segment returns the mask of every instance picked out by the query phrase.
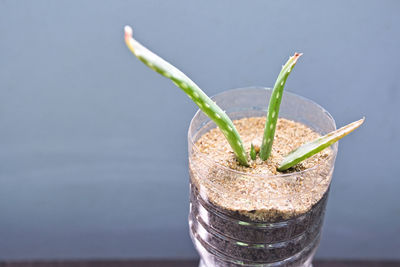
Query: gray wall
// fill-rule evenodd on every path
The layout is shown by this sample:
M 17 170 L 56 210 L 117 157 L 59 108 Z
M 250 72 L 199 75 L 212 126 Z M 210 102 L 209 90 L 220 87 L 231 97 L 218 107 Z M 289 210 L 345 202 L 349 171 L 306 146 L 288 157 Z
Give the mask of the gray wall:
M 305 53 L 286 85 L 289 90 L 315 100 L 331 112 L 340 126 L 366 115 L 367 120 L 362 129 L 341 141 L 322 240 L 318 256 L 328 258 L 400 258 L 399 162 L 396 151 L 400 147 L 398 109 L 400 103 L 399 94 L 400 1 L 174 1 L 1 1 L 0 7 L 0 259 L 47 258 L 92 258 L 177 257 L 188 258 L 197 256 L 188 237 L 187 219 L 188 207 L 188 185 L 186 131 L 196 108 L 183 93 L 171 83 L 148 69 L 131 55 L 123 41 L 123 26 L 128 23 L 134 27 L 134 36 L 182 69 L 210 95 L 229 89 L 253 85 L 272 86 L 281 66 L 294 51 Z

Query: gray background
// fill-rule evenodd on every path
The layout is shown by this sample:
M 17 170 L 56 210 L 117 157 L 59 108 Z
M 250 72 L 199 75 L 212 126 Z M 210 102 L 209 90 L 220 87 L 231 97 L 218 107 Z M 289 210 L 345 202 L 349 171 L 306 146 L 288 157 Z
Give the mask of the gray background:
M 398 191 L 400 186 L 397 151 L 400 146 L 398 108 L 400 103 L 399 94 L 400 1 L 108 1 L 2 1 L 0 8 L 0 259 L 53 258 L 166 258 L 173 257 L 190 258 L 196 256 L 188 235 L 187 219 L 188 207 L 188 185 L 186 131 L 196 108 L 184 94 L 166 79 L 152 72 L 130 54 L 123 41 L 123 25 L 131 24 L 136 38 L 186 72 L 210 95 L 229 89 L 254 85 L 271 86 L 285 60 L 296 51 L 305 53 L 287 83 L 288 90 L 305 96 L 319 103 L 332 113 L 340 126 L 366 115 L 367 120 L 362 128 L 341 142 L 325 224 L 323 237 L 317 257 L 332 258 L 375 258 L 400 259 L 400 215 Z

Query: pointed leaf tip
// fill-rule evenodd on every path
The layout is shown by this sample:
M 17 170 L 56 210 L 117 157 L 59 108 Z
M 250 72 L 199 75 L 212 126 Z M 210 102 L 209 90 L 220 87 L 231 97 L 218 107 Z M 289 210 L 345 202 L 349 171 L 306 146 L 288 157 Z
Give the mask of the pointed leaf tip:
M 293 57 L 293 61 L 294 59 L 293 64 L 296 64 L 297 60 L 304 54 L 302 53 L 295 52 L 294 56 Z
M 132 28 L 128 25 L 127 24 L 124 28 L 125 36 L 130 36 L 128 37 L 132 36 L 133 32 Z

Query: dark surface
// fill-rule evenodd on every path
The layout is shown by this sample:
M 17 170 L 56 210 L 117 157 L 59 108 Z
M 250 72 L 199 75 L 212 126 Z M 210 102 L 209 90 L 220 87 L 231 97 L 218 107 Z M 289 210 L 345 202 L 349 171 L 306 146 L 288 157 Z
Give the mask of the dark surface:
M 133 260 L 131 261 L 66 261 L 20 262 L 4 262 L 0 263 L 0 267 L 129 267 L 135 266 L 142 267 L 198 267 L 198 260 L 183 260 L 177 261 L 169 260 L 147 261 Z M 396 267 L 400 267 L 400 262 L 388 261 L 328 261 L 317 261 L 313 263 L 314 267 Z

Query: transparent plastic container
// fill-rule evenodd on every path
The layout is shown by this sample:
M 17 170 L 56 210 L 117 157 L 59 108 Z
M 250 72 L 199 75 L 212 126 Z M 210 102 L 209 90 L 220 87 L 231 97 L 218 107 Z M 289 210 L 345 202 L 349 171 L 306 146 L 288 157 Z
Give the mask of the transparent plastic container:
M 312 259 L 318 245 L 337 151 L 337 143 L 330 147 L 332 152 L 325 162 L 303 171 L 272 176 L 267 176 L 246 173 L 233 170 L 219 164 L 205 154 L 201 154 L 195 144 L 200 137 L 211 129 L 217 126 L 199 110 L 193 118 L 188 131 L 189 164 L 190 178 L 190 210 L 189 217 L 190 235 L 201 258 L 200 266 L 208 267 L 217 266 L 311 266 Z M 253 87 L 226 91 L 212 98 L 224 110 L 232 120 L 248 117 L 265 116 L 271 90 L 266 88 Z M 314 102 L 291 93 L 285 92 L 282 101 L 279 116 L 284 118 L 303 123 L 321 134 L 325 134 L 336 129 L 335 122 L 328 112 Z M 285 212 L 280 214 L 278 209 L 275 216 L 261 221 L 252 219 L 245 213 L 237 211 L 234 206 L 229 208 L 221 204 L 228 198 L 233 202 L 242 203 L 247 200 L 252 206 L 251 194 L 234 194 L 219 183 L 220 179 L 229 179 L 241 182 L 259 184 L 260 178 L 267 185 L 273 183 L 278 187 L 249 188 L 253 190 L 264 190 L 266 197 L 260 200 L 273 211 L 275 206 L 285 207 Z M 296 194 L 285 195 L 279 192 L 279 186 L 284 186 L 296 188 Z M 298 207 L 305 204 L 310 206 L 300 213 Z M 211 173 L 213 178 L 208 180 Z

